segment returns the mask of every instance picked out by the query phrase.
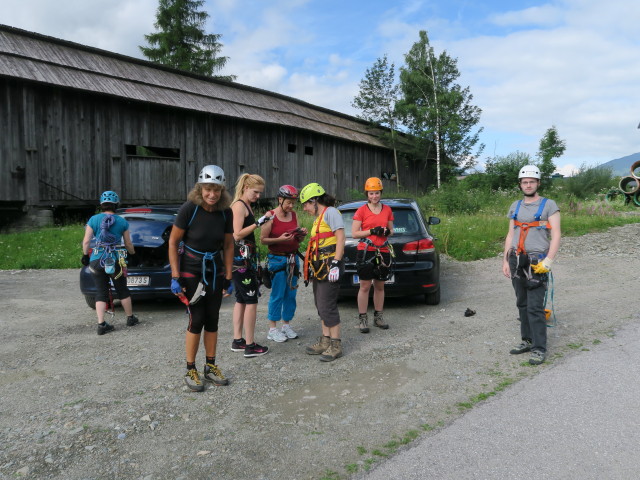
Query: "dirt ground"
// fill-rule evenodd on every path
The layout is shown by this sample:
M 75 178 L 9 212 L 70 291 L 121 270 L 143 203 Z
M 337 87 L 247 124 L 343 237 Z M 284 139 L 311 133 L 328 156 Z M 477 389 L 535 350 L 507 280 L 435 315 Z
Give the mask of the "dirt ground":
M 126 328 L 122 308 L 116 308 L 115 332 L 97 337 L 94 311 L 87 307 L 78 289 L 78 270 L 0 271 L 0 478 L 77 479 L 202 479 L 294 479 L 347 478 L 350 473 L 362 472 L 417 434 L 434 436 L 486 394 L 503 385 L 561 364 L 567 356 L 576 355 L 627 323 L 637 321 L 637 287 L 640 277 L 639 242 L 640 224 L 615 228 L 606 233 L 564 239 L 559 257 L 554 265 L 557 326 L 549 330 L 549 362 L 537 368 L 527 365 L 524 358 L 507 354 L 510 347 L 520 341 L 514 297 L 510 282 L 502 276 L 500 258 L 465 263 L 442 259 L 442 304 L 427 307 L 420 298 L 387 300 L 384 316 L 392 328 L 361 335 L 355 327 L 355 301 L 341 301 L 345 357 L 328 364 L 304 353 L 304 346 L 314 342 L 320 331 L 309 288 L 300 290 L 298 312 L 293 324 L 301 338 L 281 344 L 267 343 L 273 350 L 266 356 L 250 359 L 230 351 L 232 299 L 223 301 L 217 362 L 232 382 L 228 387 L 210 387 L 203 393 L 189 392 L 183 384 L 185 312 L 177 301 L 137 303 L 134 308 L 142 323 Z M 259 306 L 258 341 L 266 341 L 267 290 Z M 467 306 L 478 313 L 464 317 Z M 201 350 L 198 358 L 199 368 L 205 359 Z

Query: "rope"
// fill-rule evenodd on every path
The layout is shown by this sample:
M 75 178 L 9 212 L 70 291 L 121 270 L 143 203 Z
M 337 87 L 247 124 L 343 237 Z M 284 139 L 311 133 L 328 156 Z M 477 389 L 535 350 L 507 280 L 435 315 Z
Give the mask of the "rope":
M 554 301 L 554 296 L 553 275 L 551 271 L 548 272 L 549 282 L 549 287 L 545 293 L 544 308 L 546 308 L 547 302 L 548 297 L 550 297 L 551 303 L 551 310 L 553 319 L 551 323 L 547 323 L 547 327 L 553 327 L 557 326 L 557 319 L 555 314 Z M 549 294 L 550 291 L 550 296 Z

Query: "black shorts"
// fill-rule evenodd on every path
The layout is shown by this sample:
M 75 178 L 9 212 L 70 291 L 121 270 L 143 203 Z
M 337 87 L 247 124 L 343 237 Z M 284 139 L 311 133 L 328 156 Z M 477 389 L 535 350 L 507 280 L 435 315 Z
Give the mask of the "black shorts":
M 100 259 L 97 259 L 90 262 L 90 270 L 92 274 L 96 288 L 96 302 L 109 302 L 110 278 L 117 293 L 118 299 L 123 300 L 130 297 L 130 292 L 127 285 L 127 281 L 125 275 L 120 275 L 118 279 L 114 278 L 121 273 L 121 267 L 118 261 L 115 265 L 115 272 L 109 276 L 100 264 Z
M 234 261 L 234 270 L 232 275 L 232 279 L 237 303 L 246 304 L 257 304 L 259 295 L 259 284 L 256 270 L 247 262 L 243 260 L 239 261 Z
M 205 295 L 196 303 L 189 306 L 190 316 L 187 331 L 199 335 L 203 329 L 208 332 L 218 332 L 219 312 L 222 300 L 222 285 L 224 281 L 224 271 L 217 263 L 214 267 L 213 262 L 207 262 L 205 270 L 207 283 L 205 287 Z M 186 252 L 182 255 L 180 268 L 182 283 L 186 290 L 185 295 L 191 300 L 199 284 L 202 280 L 202 256 Z

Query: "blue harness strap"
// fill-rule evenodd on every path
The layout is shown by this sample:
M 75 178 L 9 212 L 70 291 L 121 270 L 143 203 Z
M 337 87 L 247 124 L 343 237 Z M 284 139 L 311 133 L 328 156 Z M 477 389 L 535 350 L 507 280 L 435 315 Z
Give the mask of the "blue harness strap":
M 547 201 L 547 198 L 543 197 L 541 197 L 541 202 L 537 211 L 535 215 L 534 216 L 534 221 L 540 221 L 541 217 Z M 514 213 L 511 217 L 513 220 L 517 220 L 517 216 L 522 203 L 522 200 L 518 200 Z M 543 226 L 539 226 L 535 228 L 546 228 Z

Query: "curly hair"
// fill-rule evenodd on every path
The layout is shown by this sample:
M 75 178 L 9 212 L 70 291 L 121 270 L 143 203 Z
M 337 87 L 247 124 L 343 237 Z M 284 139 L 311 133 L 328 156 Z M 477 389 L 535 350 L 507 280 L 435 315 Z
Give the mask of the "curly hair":
M 205 184 L 208 185 L 212 185 L 212 188 L 221 190 L 221 195 L 219 200 L 213 207 L 214 211 L 217 210 L 224 210 L 230 207 L 231 201 L 231 197 L 229 193 L 225 187 L 215 184 Z M 202 195 L 202 189 L 204 184 L 200 183 L 196 183 L 193 188 L 188 195 L 188 201 L 189 201 L 199 206 L 203 206 L 204 202 Z

